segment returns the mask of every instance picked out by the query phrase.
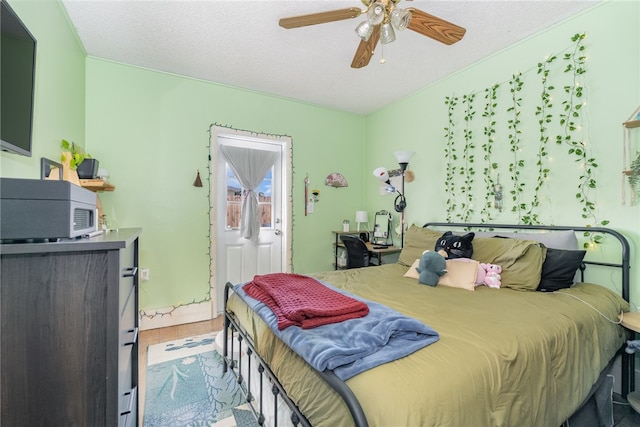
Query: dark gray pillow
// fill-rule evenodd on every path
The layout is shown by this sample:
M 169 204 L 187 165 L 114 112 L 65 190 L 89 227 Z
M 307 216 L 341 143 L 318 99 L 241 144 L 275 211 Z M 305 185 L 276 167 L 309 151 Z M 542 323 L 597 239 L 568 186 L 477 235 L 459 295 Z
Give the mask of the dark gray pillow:
M 547 248 L 547 252 L 542 267 L 541 279 L 537 291 L 548 292 L 552 292 L 561 289 L 571 287 L 574 283 L 574 278 L 577 271 L 581 265 L 586 252 L 585 250 L 566 250 Z

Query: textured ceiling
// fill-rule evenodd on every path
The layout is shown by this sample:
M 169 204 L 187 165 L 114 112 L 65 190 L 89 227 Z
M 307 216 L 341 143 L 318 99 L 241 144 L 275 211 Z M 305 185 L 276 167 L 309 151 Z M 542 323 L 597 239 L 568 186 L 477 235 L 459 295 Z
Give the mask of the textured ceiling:
M 351 7 L 363 7 L 359 0 L 321 1 L 299 0 L 214 0 L 202 1 L 180 0 L 163 1 L 157 0 L 62 0 L 88 55 L 95 57 L 196 78 L 361 114 L 370 113 L 477 61 L 594 5 L 602 0 L 520 0 L 504 1 L 470 0 L 430 1 L 426 0 L 400 1 L 399 7 L 414 7 L 464 27 L 467 31 L 463 40 L 450 47 L 409 30 L 396 33 L 396 41 L 384 46 L 384 52 L 378 47 L 369 65 L 360 69 L 351 69 L 350 64 L 359 42 L 354 30 L 363 17 L 336 22 L 287 30 L 278 26 L 279 18 Z M 378 62 L 384 53 L 386 63 Z

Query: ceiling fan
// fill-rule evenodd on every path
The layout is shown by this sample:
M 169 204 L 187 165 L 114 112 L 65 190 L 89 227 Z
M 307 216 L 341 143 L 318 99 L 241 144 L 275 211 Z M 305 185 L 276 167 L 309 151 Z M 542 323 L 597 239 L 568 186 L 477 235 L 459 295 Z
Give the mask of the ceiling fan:
M 289 29 L 355 18 L 365 13 L 367 19 L 359 24 L 355 31 L 361 39 L 351 64 L 351 68 L 361 68 L 367 66 L 379 41 L 384 45 L 395 41 L 395 34 L 394 29 L 400 31 L 408 28 L 418 33 L 448 45 L 455 43 L 463 38 L 467 29 L 412 7 L 403 9 L 396 6 L 401 0 L 361 0 L 366 8 L 362 10 L 356 7 L 316 13 L 280 19 L 279 25 L 284 28 Z

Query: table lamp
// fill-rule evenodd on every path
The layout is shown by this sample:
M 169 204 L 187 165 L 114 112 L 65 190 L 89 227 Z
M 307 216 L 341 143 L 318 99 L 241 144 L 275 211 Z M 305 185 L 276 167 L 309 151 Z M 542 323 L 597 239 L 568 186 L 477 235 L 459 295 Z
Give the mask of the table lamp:
M 364 223 L 368 224 L 368 215 L 367 211 L 356 211 L 355 219 L 357 226 L 357 230 L 359 233 L 360 229 L 360 223 Z

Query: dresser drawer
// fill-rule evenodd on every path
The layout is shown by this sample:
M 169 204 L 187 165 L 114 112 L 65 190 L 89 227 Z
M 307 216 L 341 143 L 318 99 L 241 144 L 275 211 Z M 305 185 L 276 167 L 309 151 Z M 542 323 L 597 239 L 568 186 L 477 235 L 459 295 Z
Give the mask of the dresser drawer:
M 119 356 L 118 379 L 119 377 L 118 386 L 118 390 L 120 397 L 118 409 L 120 415 L 126 413 L 130 410 L 130 400 L 127 393 L 136 386 L 133 381 L 133 359 L 131 346 L 127 346 L 126 348 L 121 348 Z
M 128 297 L 135 283 L 135 278 L 138 273 L 138 269 L 135 263 L 134 250 L 132 246 L 129 246 L 120 250 L 120 269 L 121 271 L 119 283 L 119 307 L 122 309 L 125 305 Z
M 136 325 L 136 290 L 132 285 L 126 295 L 120 297 L 122 301 L 122 305 L 120 307 L 119 316 L 120 320 L 119 321 L 121 335 L 120 339 L 122 343 L 124 337 L 122 336 L 122 332 L 129 329 L 133 329 Z
M 120 399 L 119 406 L 120 410 L 119 415 L 118 427 L 129 427 L 137 425 L 137 387 L 133 387 L 120 394 Z
M 131 384 L 130 382 L 132 375 L 132 362 L 133 351 L 137 352 L 138 348 L 137 342 L 138 336 L 138 329 L 135 323 L 135 290 L 131 289 L 130 295 L 128 297 L 121 315 L 119 333 L 119 390 L 124 385 L 125 388 L 130 388 Z M 127 378 L 129 382 L 122 382 Z M 124 374 L 126 378 L 122 378 Z
M 121 415 L 119 425 L 130 425 L 125 423 L 128 417 L 122 415 L 131 412 L 131 406 L 130 402 L 131 398 L 136 398 L 129 393 L 137 385 L 134 376 L 135 363 L 137 363 L 137 357 L 134 356 L 138 350 L 138 329 L 135 321 L 136 317 L 135 304 L 135 288 L 131 288 L 129 294 L 125 300 L 125 304 L 121 313 L 119 337 L 118 364 L 118 389 L 120 397 L 118 410 Z

